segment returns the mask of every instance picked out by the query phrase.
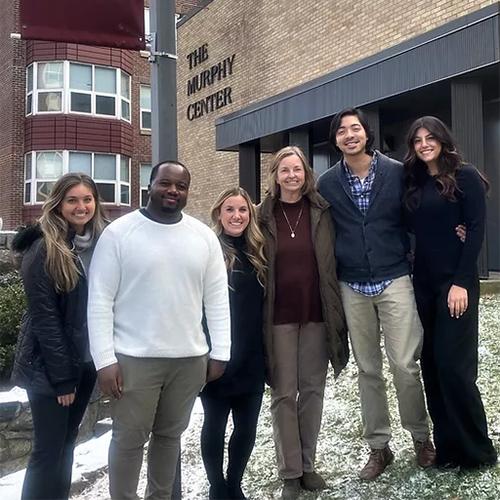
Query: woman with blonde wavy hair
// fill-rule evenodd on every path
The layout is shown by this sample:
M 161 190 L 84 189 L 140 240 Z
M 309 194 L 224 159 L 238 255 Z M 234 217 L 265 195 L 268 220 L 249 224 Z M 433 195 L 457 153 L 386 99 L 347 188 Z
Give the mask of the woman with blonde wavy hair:
M 271 389 L 271 408 L 279 477 L 283 480 L 282 499 L 290 500 L 298 497 L 301 490 L 320 490 L 326 488 L 326 482 L 315 469 L 316 444 L 321 423 L 324 391 L 329 359 L 337 376 L 345 366 L 348 358 L 347 333 L 337 277 L 334 250 L 334 230 L 327 202 L 316 190 L 313 172 L 302 150 L 296 146 L 288 146 L 281 149 L 274 155 L 269 169 L 267 194 L 259 208 L 259 222 L 265 241 L 265 254 L 268 261 L 264 315 L 264 331 L 267 379 Z
M 107 222 L 100 204 L 97 188 L 93 180 L 85 174 L 69 173 L 60 178 L 55 184 L 42 209 L 42 215 L 37 224 L 20 229 L 13 241 L 12 249 L 21 258 L 21 273 L 27 300 L 27 310 L 23 318 L 16 353 L 12 378 L 15 383 L 27 390 L 34 424 L 34 443 L 23 486 L 22 499 L 67 499 L 69 495 L 74 447 L 79 427 L 95 383 L 96 373 L 89 352 L 86 320 L 87 298 L 87 274 L 96 241 Z
M 266 263 L 263 252 L 263 236 L 256 223 L 256 211 L 248 194 L 243 188 L 232 188 L 221 192 L 212 208 L 211 213 L 214 229 L 220 240 L 228 272 L 231 320 L 231 357 L 221 378 L 207 384 L 200 395 L 205 414 L 201 437 L 202 456 L 210 485 L 209 499 L 245 499 L 240 483 L 255 442 L 257 421 L 261 406 L 264 387 L 264 366 L 262 328 L 262 313 L 266 268 Z M 223 471 L 224 440 L 228 417 L 231 411 L 234 429 L 229 441 L 227 473 L 225 479 Z

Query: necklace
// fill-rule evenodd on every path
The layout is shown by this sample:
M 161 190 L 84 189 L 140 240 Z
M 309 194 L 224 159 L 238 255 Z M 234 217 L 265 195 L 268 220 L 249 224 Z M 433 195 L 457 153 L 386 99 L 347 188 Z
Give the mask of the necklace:
M 292 227 L 287 216 L 282 203 L 279 199 L 281 209 L 286 221 L 288 226 L 290 230 L 290 234 L 291 238 L 295 238 L 296 234 L 295 232 L 297 228 L 301 218 L 303 211 L 304 202 L 302 200 L 302 203 L 298 217 L 293 228 Z

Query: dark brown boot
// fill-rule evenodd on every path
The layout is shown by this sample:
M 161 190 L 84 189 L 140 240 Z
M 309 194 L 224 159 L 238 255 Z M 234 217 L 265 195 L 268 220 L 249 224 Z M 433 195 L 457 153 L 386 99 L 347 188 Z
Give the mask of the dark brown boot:
M 383 473 L 386 467 L 394 461 L 394 455 L 387 444 L 386 447 L 382 449 L 372 449 L 367 463 L 366 464 L 359 474 L 360 479 L 365 480 L 373 480 Z
M 434 465 L 436 461 L 436 453 L 432 440 L 428 439 L 424 441 L 420 441 L 414 440 L 414 447 L 416 455 L 417 464 L 421 467 L 426 468 L 430 467 Z

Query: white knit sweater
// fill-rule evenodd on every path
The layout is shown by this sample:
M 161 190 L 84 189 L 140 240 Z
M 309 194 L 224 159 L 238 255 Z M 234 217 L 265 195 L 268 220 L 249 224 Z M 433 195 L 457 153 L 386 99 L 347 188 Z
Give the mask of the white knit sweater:
M 230 318 L 228 296 L 227 275 L 220 245 L 216 236 L 207 226 L 184 213 L 181 221 L 174 224 L 163 224 L 152 221 L 136 210 L 116 220 L 105 229 L 98 242 L 92 259 L 89 276 L 88 323 L 91 353 L 97 369 L 116 363 L 116 353 L 137 357 L 163 357 L 174 358 L 200 356 L 207 353 L 208 347 L 202 327 L 202 315 L 204 306 L 212 347 L 210 358 L 225 361 L 230 357 Z

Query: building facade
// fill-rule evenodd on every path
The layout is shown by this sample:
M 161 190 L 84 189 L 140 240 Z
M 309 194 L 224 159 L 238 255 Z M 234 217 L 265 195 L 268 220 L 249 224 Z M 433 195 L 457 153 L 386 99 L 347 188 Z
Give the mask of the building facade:
M 498 0 L 421 0 L 417 2 L 378 0 L 354 3 L 345 1 L 186 0 L 177 2 L 179 12 L 185 14 L 178 24 L 177 96 L 179 157 L 192 171 L 192 185 L 187 211 L 207 222 L 211 204 L 222 189 L 241 183 L 259 202 L 270 154 L 288 143 L 303 146 L 318 175 L 337 160 L 328 143 L 328 125 L 333 115 L 346 106 L 359 106 L 366 112 L 376 135 L 376 148 L 400 160 L 404 152 L 404 133 L 413 119 L 423 114 L 435 114 L 450 125 L 461 146 L 465 157 L 485 172 L 491 183 L 486 244 L 481 263 L 483 273 L 500 270 L 500 41 Z M 18 27 L 18 1 L 0 0 L 0 106 L 3 122 L 0 128 L 0 216 L 8 230 L 39 215 L 43 200 L 57 176 L 71 170 L 87 170 L 95 179 L 113 217 L 146 203 L 151 157 L 151 93 L 147 54 L 111 49 L 58 43 L 11 41 L 7 35 Z
M 327 143 L 329 122 L 335 113 L 347 106 L 361 107 L 367 114 L 376 135 L 376 148 L 400 160 L 405 152 L 404 137 L 410 122 L 424 114 L 438 115 L 451 127 L 461 146 L 465 158 L 485 172 L 491 182 L 487 237 L 481 263 L 482 273 L 500 270 L 500 182 L 499 1 L 450 0 L 413 2 L 378 0 L 371 2 L 323 1 L 275 1 L 213 0 L 205 3 L 206 7 L 178 24 L 178 103 L 179 157 L 192 169 L 193 181 L 190 208 L 195 215 L 206 218 L 210 204 L 224 187 L 241 183 L 258 201 L 270 154 L 286 144 L 297 144 L 305 149 L 318 175 L 338 159 Z

